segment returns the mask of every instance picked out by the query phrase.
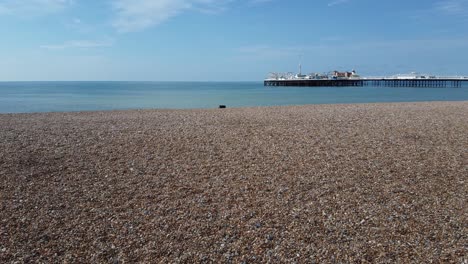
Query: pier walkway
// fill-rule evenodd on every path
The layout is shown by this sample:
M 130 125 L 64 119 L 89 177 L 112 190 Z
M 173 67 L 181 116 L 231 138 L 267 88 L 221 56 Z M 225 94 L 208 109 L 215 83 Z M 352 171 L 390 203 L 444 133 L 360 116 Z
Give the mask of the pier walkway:
M 468 84 L 468 77 L 461 77 L 459 78 L 440 78 L 416 79 L 412 78 L 407 79 L 397 78 L 363 78 L 331 79 L 268 79 L 264 80 L 264 86 L 281 86 L 316 87 L 353 87 L 351 86 L 360 87 L 368 86 L 385 87 L 406 87 L 451 88 L 459 88 Z

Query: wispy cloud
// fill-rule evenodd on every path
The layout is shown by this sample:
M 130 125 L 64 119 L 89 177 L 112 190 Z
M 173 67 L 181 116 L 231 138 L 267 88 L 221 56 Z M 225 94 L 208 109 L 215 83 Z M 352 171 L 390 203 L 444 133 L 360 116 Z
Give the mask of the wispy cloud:
M 122 32 L 138 31 L 160 24 L 177 15 L 189 10 L 195 10 L 203 12 L 210 12 L 210 13 L 222 11 L 231 0 L 115 0 L 113 6 L 117 13 L 113 24 L 116 29 Z
M 252 4 L 261 4 L 269 2 L 271 2 L 274 0 L 250 0 L 249 3 Z
M 294 66 L 304 58 L 303 65 L 318 68 L 313 70 L 323 71 L 332 69 L 347 70 L 356 68 L 375 75 L 380 71 L 394 73 L 399 71 L 408 72 L 413 70 L 431 72 L 446 71 L 441 73 L 454 74 L 448 71 L 449 65 L 461 65 L 462 70 L 466 68 L 465 62 L 468 57 L 464 54 L 456 51 L 468 49 L 468 37 L 455 38 L 434 38 L 406 39 L 382 41 L 369 41 L 357 42 L 341 41 L 333 43 L 322 41 L 301 46 L 286 46 L 254 45 L 241 47 L 235 50 L 234 58 L 244 63 L 252 61 L 268 61 L 275 71 L 284 69 L 285 65 L 289 65 L 286 71 L 295 70 Z M 372 68 L 382 64 L 386 64 L 377 71 Z
M 0 15 L 5 14 L 7 14 L 10 10 L 5 6 L 1 4 L 0 5 Z
M 192 11 L 204 13 L 216 14 L 224 11 L 231 5 L 241 1 L 235 0 L 114 0 L 113 7 L 116 12 L 115 18 L 112 25 L 120 32 L 127 32 L 140 31 L 160 24 L 187 11 Z M 254 4 L 260 4 L 274 1 L 272 0 L 249 0 L 245 3 Z
M 0 2 L 0 15 L 8 15 L 29 16 L 44 15 L 62 10 L 73 3 L 73 0 L 4 0 Z
M 466 23 L 468 20 L 468 0 L 438 0 L 431 5 L 423 7 L 419 10 L 413 10 L 408 14 L 409 18 L 419 22 L 437 22 L 437 24 L 441 24 L 445 22 L 456 21 L 459 23 Z
M 236 3 L 259 4 L 264 4 L 275 0 L 108 0 L 111 4 L 114 14 L 112 24 L 119 32 L 127 32 L 140 31 L 160 24 L 168 20 L 185 12 L 189 11 L 212 14 L 217 14 L 224 11 L 229 7 Z M 80 0 L 0 0 L 0 15 L 12 15 L 24 17 L 34 17 L 40 15 L 46 15 L 64 10 Z M 77 27 L 83 25 L 80 20 L 76 20 L 69 24 Z
M 450 15 L 457 15 L 468 16 L 468 0 L 444 0 L 436 3 L 434 9 L 439 12 Z
M 107 47 L 112 46 L 113 42 L 111 39 L 107 39 L 109 40 L 98 41 L 90 40 L 78 40 L 68 41 L 64 43 L 60 44 L 44 45 L 39 46 L 44 49 L 55 50 L 60 50 L 72 48 L 86 49 L 95 48 Z
M 304 47 L 295 46 L 287 47 L 275 47 L 267 45 L 254 45 L 250 46 L 244 46 L 237 49 L 237 51 L 241 54 L 247 55 L 250 56 L 269 57 L 273 57 L 295 55 L 300 55 L 301 53 L 304 49 Z
M 349 2 L 349 0 L 335 0 L 330 2 L 329 2 L 328 6 L 330 7 L 342 4 Z

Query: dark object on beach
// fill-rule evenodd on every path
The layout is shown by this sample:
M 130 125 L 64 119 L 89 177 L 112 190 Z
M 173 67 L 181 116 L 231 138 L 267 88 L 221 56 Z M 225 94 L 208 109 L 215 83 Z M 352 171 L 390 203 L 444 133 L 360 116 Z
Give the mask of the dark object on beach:
M 225 109 L 226 107 L 226 105 L 219 105 L 220 110 L 221 109 Z

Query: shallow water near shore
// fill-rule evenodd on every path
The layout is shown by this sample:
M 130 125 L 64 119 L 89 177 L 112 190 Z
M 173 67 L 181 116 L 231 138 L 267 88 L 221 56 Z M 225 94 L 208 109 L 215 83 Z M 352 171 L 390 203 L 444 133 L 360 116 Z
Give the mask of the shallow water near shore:
M 468 100 L 468 88 L 466 84 L 461 88 L 403 88 L 369 87 L 264 87 L 262 82 L 0 82 L 0 113 L 15 113 L 81 111 L 162 108 L 176 109 L 199 108 L 215 108 L 222 104 L 231 107 L 243 107 L 318 104 L 398 102 L 441 101 L 461 101 Z

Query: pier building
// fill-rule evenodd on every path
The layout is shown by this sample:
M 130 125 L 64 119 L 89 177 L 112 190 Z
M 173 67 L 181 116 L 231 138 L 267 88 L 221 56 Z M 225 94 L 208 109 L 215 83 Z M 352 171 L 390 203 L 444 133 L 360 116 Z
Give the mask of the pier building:
M 351 86 L 360 87 L 368 86 L 383 87 L 415 87 L 454 88 L 459 88 L 466 85 L 468 86 L 468 77 L 462 76 L 445 77 L 443 76 L 423 75 L 414 73 L 406 75 L 397 75 L 385 77 L 361 77 L 354 70 L 350 72 L 343 72 L 333 71 L 327 74 L 315 74 L 303 75 L 302 73 L 295 75 L 291 73 L 282 74 L 280 73 L 273 73 L 263 81 L 265 86 L 290 86 L 313 87 L 347 87 Z

